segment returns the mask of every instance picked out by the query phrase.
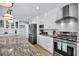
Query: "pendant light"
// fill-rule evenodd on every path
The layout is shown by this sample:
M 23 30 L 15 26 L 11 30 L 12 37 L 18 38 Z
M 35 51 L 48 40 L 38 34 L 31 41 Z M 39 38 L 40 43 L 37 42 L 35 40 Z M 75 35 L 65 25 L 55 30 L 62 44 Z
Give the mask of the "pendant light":
M 0 3 L 0 6 L 8 8 L 13 7 L 13 3 Z
M 13 15 L 11 14 L 12 10 L 10 9 L 8 9 L 6 13 L 6 15 L 5 13 L 3 17 L 4 19 L 5 20 L 12 20 L 13 19 Z
M 14 18 L 12 14 L 12 9 L 10 8 L 9 7 L 6 13 L 5 13 L 3 17 L 4 19 L 5 20 L 6 20 L 10 23 L 12 23 Z

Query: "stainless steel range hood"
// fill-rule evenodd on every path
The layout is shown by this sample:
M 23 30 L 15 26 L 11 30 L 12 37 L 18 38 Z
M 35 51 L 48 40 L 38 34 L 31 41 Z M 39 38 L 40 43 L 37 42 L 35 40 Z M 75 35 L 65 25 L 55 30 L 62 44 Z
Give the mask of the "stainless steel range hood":
M 62 8 L 62 18 L 61 19 L 57 19 L 56 22 L 57 23 L 61 23 L 62 21 L 67 22 L 72 21 L 70 20 L 77 21 L 78 21 L 78 4 L 77 3 L 73 3 L 68 5 L 67 5 Z

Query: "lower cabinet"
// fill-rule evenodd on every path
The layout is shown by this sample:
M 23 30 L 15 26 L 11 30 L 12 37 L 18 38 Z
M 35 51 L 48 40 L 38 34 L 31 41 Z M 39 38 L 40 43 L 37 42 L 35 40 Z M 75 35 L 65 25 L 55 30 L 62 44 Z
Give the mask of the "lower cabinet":
M 53 38 L 51 37 L 46 36 L 42 35 L 37 35 L 37 44 L 39 45 L 50 52 L 53 53 Z

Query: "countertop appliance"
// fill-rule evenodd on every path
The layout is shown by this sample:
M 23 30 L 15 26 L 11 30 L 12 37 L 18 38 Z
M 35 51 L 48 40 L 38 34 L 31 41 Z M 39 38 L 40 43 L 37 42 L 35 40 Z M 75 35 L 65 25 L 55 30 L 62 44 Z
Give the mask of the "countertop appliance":
M 55 38 L 54 39 L 54 55 L 57 56 L 63 56 L 61 55 L 68 56 L 76 56 L 77 54 L 77 43 L 76 45 L 77 41 L 77 32 L 60 32 L 60 34 Z
M 29 42 L 33 44 L 36 44 L 37 42 L 37 24 L 29 24 Z

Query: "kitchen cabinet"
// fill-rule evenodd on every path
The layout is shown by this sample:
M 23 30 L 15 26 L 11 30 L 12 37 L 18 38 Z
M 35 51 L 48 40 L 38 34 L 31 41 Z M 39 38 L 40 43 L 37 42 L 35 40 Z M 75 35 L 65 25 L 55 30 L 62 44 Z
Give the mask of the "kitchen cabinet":
M 39 45 L 50 52 L 53 53 L 53 38 L 51 37 L 46 36 L 42 35 L 37 35 L 37 44 Z

